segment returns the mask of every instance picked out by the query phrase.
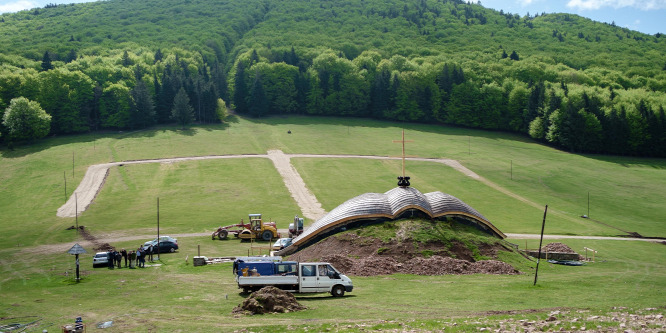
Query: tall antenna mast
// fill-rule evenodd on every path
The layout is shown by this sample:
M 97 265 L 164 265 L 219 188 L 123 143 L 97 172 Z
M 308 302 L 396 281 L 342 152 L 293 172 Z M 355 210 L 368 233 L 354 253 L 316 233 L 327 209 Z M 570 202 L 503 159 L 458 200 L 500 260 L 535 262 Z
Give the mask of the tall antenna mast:
M 413 142 L 413 140 L 405 140 L 405 133 L 403 128 L 402 133 L 402 140 L 393 140 L 394 143 L 401 143 L 402 145 L 402 176 L 398 178 L 398 186 L 405 187 L 406 187 L 410 186 L 409 179 L 411 178 L 406 176 L 405 167 L 406 154 L 405 153 L 405 143 L 409 142 Z

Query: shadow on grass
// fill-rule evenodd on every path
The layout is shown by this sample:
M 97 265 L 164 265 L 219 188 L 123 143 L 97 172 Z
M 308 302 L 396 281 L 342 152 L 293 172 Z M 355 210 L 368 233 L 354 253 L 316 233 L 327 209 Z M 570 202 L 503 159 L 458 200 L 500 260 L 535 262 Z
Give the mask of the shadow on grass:
M 346 294 L 344 296 L 340 297 L 335 297 L 330 295 L 326 295 L 323 293 L 317 293 L 315 294 L 307 295 L 299 294 L 295 294 L 294 296 L 297 301 L 302 302 L 311 302 L 332 301 L 347 298 L 353 298 L 357 297 L 356 295 L 352 295 Z
M 120 140 L 128 138 L 150 138 L 155 137 L 158 133 L 173 132 L 178 135 L 187 136 L 194 136 L 200 131 L 205 131 L 209 132 L 218 131 L 223 131 L 229 128 L 229 122 L 220 124 L 204 124 L 196 125 L 183 129 L 179 126 L 175 125 L 167 125 L 132 131 L 113 131 L 107 130 L 80 134 L 60 135 L 53 135 L 40 140 L 29 142 L 29 141 L 13 143 L 13 149 L 8 148 L 6 144 L 0 148 L 0 157 L 5 158 L 19 158 L 63 145 L 76 144 L 88 144 L 93 145 L 103 139 L 111 139 Z M 230 122 L 237 123 L 238 119 L 234 116 Z

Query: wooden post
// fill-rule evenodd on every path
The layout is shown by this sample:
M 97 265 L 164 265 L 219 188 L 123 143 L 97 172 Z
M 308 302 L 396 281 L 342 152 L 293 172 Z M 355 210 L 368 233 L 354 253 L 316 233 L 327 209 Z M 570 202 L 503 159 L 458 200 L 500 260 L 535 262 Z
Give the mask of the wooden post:
M 541 251 L 543 238 L 544 229 L 545 225 L 547 210 L 548 205 L 546 205 L 545 208 L 543 220 L 542 225 L 540 241 L 536 268 L 535 275 L 534 284 L 532 285 L 536 285 L 537 281 L 539 264 L 541 255 Z
M 157 252 L 158 258 L 159 260 L 160 252 L 160 228 L 159 209 L 159 197 L 157 197 Z
M 74 192 L 75 198 L 75 217 L 76 225 L 77 237 L 79 233 L 78 222 L 78 199 L 77 194 L 78 193 Z
M 76 264 L 76 282 L 78 282 L 80 281 L 79 266 L 79 254 L 75 254 Z

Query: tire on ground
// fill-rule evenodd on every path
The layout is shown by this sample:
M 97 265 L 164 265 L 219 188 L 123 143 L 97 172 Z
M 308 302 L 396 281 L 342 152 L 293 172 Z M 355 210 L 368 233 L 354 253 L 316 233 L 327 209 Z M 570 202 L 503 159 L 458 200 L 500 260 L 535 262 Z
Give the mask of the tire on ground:
M 221 240 L 226 239 L 228 236 L 228 231 L 226 230 L 221 230 L 218 234 L 218 238 Z
M 337 285 L 332 288 L 331 293 L 333 297 L 340 297 L 344 296 L 345 290 L 345 288 L 341 285 Z

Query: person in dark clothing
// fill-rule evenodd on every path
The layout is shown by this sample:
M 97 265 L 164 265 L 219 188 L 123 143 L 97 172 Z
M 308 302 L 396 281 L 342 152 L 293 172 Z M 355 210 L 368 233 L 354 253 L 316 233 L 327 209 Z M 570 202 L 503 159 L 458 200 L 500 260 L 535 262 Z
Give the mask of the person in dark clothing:
M 120 253 L 124 259 L 125 265 L 125 267 L 128 267 L 128 255 L 127 251 L 123 248 L 124 249 L 121 249 Z
M 107 252 L 107 256 L 108 262 L 107 262 L 109 270 L 114 268 L 114 258 L 115 258 L 113 249 L 111 249 Z
M 122 256 L 120 252 L 116 251 L 115 254 L 115 260 L 118 268 L 120 269 L 121 267 Z
M 136 262 L 137 256 L 135 251 L 130 250 L 129 255 L 128 253 L 129 259 L 129 263 L 130 261 L 129 267 L 130 269 L 134 269 L 136 265 Z
M 145 253 L 142 247 L 143 246 L 140 246 L 137 251 L 138 268 L 139 267 L 145 267 Z

